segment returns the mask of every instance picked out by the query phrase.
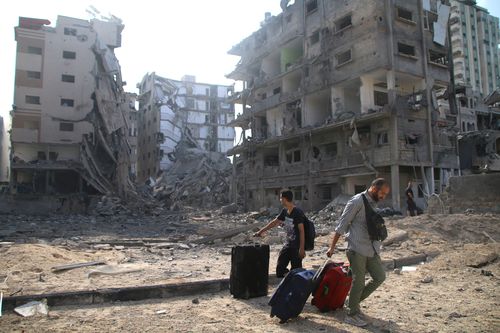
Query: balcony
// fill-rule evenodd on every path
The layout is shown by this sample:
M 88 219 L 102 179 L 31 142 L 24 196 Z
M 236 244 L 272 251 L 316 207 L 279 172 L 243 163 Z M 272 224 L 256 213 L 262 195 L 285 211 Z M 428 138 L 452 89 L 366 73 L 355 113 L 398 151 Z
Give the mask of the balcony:
M 25 143 L 38 143 L 38 135 L 39 131 L 36 129 L 16 128 L 12 128 L 11 138 L 12 142 Z
M 252 105 L 252 112 L 255 113 L 272 108 L 272 107 L 276 106 L 280 103 L 281 97 L 280 99 L 281 94 L 276 94 L 272 96 L 256 103 Z

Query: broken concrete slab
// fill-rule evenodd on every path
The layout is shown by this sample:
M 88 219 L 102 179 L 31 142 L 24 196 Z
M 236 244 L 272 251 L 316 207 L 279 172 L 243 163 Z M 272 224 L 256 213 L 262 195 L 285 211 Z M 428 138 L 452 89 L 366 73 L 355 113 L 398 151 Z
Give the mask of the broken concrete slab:
M 52 267 L 51 270 L 55 273 L 74 269 L 84 267 L 99 265 L 105 265 L 105 261 L 91 261 L 93 262 L 77 263 L 64 265 Z
M 142 268 L 124 267 L 108 265 L 106 265 L 91 271 L 87 273 L 87 278 L 89 278 L 100 275 L 118 275 L 132 273 L 138 272 L 143 270 Z
M 46 303 L 37 301 L 33 301 L 28 303 L 21 306 L 15 308 L 14 311 L 15 312 L 20 315 L 24 317 L 27 317 L 32 316 L 36 314 L 48 315 L 48 308 Z
M 213 241 L 228 238 L 230 238 L 239 234 L 245 232 L 252 230 L 258 230 L 262 225 L 262 223 L 258 222 L 259 223 L 255 223 L 226 231 L 220 233 L 215 235 L 206 237 L 192 241 L 192 243 L 199 244 L 204 244 L 209 243 Z

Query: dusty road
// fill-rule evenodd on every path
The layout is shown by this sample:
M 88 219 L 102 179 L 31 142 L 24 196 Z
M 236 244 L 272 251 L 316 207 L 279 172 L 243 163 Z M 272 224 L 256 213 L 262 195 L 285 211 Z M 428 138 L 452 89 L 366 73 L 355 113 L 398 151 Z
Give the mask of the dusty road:
M 435 259 L 417 267 L 416 271 L 388 272 L 387 280 L 379 290 L 363 304 L 365 313 L 373 318 L 372 324 L 365 329 L 354 328 L 342 322 L 343 311 L 323 314 L 308 304 L 300 317 L 284 325 L 279 325 L 276 318 L 269 318 L 268 296 L 244 301 L 233 299 L 227 292 L 182 298 L 120 303 L 97 306 L 52 307 L 47 317 L 40 316 L 24 318 L 8 312 L 0 318 L 0 332 L 66 332 L 70 331 L 89 332 L 232 332 L 236 331 L 263 332 L 293 331 L 300 332 L 363 332 L 500 332 L 500 266 L 498 258 L 500 248 L 496 240 L 500 240 L 500 215 L 457 215 L 424 215 L 414 218 L 388 219 L 389 231 L 406 230 L 409 238 L 385 247 L 383 258 L 396 258 L 423 253 L 429 254 Z M 202 235 L 209 235 L 230 227 L 227 222 L 245 218 L 241 216 L 212 216 L 207 219 L 206 214 L 195 219 L 189 218 L 177 221 L 175 236 L 161 231 L 172 227 L 168 221 L 141 222 L 144 233 L 131 222 L 127 228 L 135 228 L 134 238 L 160 239 L 166 248 L 115 245 L 103 246 L 102 241 L 130 239 L 131 234 L 116 222 L 114 230 L 109 222 L 101 229 L 99 220 L 90 228 L 78 230 L 83 222 L 79 220 L 66 228 L 64 223 L 57 224 L 56 237 L 36 238 L 36 231 L 50 226 L 52 221 L 40 220 L 30 226 L 24 225 L 24 234 L 15 237 L 5 232 L 14 228 L 12 218 L 2 223 L 3 240 L 15 240 L 15 244 L 0 246 L 0 252 L 4 263 L 1 273 L 7 277 L 1 287 L 5 294 L 17 292 L 23 294 L 173 282 L 228 277 L 230 269 L 230 249 L 233 244 L 249 241 L 251 232 L 209 245 L 192 246 L 190 241 Z M 81 268 L 55 275 L 50 267 L 69 263 L 104 259 L 109 264 L 143 269 L 139 272 L 113 276 L 86 277 L 93 268 Z M 305 260 L 306 268 L 312 268 L 323 262 L 329 236 L 322 236 L 317 239 L 317 247 Z M 272 271 L 279 246 L 280 232 L 276 230 L 263 240 L 270 243 L 272 250 L 270 271 Z M 344 252 L 339 251 L 335 256 L 339 260 L 345 260 Z

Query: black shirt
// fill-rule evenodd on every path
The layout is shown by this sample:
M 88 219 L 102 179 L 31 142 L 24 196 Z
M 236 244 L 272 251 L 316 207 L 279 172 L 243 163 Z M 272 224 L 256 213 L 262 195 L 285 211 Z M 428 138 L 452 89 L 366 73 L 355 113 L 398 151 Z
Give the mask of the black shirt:
M 298 248 L 300 247 L 300 239 L 298 227 L 299 224 L 304 224 L 306 217 L 302 210 L 298 207 L 294 207 L 289 215 L 288 211 L 285 207 L 277 217 L 278 220 L 283 221 L 283 227 L 287 234 L 287 237 L 285 245 L 289 247 Z
M 414 196 L 413 189 L 412 191 L 411 187 L 407 187 L 406 191 L 405 192 L 407 199 L 408 200 L 414 201 L 413 200 Z M 410 195 L 411 193 L 411 197 Z

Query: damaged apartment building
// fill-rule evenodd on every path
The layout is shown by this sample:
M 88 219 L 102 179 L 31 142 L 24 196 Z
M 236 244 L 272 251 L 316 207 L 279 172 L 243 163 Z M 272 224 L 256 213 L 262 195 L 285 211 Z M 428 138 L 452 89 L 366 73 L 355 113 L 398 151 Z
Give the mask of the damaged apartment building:
M 226 100 L 234 90 L 232 86 L 198 83 L 195 77 L 190 75 L 185 75 L 180 81 L 166 78 L 151 73 L 145 75 L 142 81 L 138 86 L 140 92 L 138 125 L 139 129 L 138 146 L 140 153 L 137 158 L 137 173 L 138 181 L 145 181 L 151 177 L 156 178 L 162 170 L 167 170 L 176 159 L 175 152 L 181 142 L 188 143 L 188 147 L 194 147 L 211 152 L 225 153 L 234 146 L 235 129 L 227 124 L 234 120 L 234 105 Z
M 118 18 L 83 20 L 58 15 L 56 26 L 51 28 L 49 20 L 23 17 L 19 17 L 19 24 L 15 29 L 15 39 L 17 43 L 14 103 L 12 112 L 11 155 L 11 192 L 16 193 L 61 194 L 70 193 L 112 193 L 124 196 L 130 187 L 129 170 L 131 148 L 127 141 L 129 98 L 124 94 L 120 67 L 113 50 L 121 45 L 121 33 L 124 26 Z
M 442 191 L 450 176 L 458 173 L 456 133 L 457 116 L 455 109 L 439 112 L 439 101 L 450 83 L 447 27 L 450 7 L 436 0 L 426 1 L 381 0 L 365 1 L 326 0 L 281 1 L 282 13 L 276 16 L 267 15 L 260 29 L 232 48 L 228 53 L 242 57 L 233 72 L 227 76 L 242 83 L 243 89 L 232 96 L 231 101 L 242 104 L 243 112 L 231 124 L 243 129 L 242 141 L 227 153 L 234 157 L 234 177 L 233 196 L 249 210 L 276 205 L 280 188 L 293 189 L 297 203 L 305 209 L 319 209 L 341 193 L 353 194 L 364 190 L 377 175 L 390 181 L 392 189 L 388 202 L 396 209 L 405 210 L 404 190 L 409 179 L 415 180 L 414 193 L 418 194 L 417 202 L 422 208 L 426 197 Z

